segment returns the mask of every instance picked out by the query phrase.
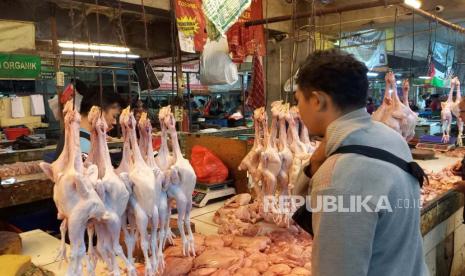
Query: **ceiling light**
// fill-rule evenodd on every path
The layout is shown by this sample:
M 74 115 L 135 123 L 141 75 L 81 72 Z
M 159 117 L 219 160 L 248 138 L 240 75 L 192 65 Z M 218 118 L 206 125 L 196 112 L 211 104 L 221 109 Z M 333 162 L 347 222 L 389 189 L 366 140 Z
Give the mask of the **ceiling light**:
M 139 55 L 129 54 L 116 53 L 98 52 L 90 52 L 76 51 L 75 50 L 74 55 L 79 56 L 103 57 L 122 58 L 136 59 L 140 57 Z M 73 51 L 62 51 L 61 54 L 64 55 L 73 55 Z
M 431 79 L 431 77 L 429 76 L 420 76 L 419 79 Z
M 377 77 L 379 74 L 375 72 L 368 72 L 367 75 L 369 77 Z
M 83 43 L 63 42 L 59 42 L 59 46 L 62 48 L 66 48 L 82 50 L 102 51 L 117 52 L 129 52 L 130 50 L 129 48 L 125 47 L 110 45 L 95 44 Z
M 418 9 L 422 6 L 422 2 L 418 0 L 404 0 L 404 3 L 407 5 L 416 9 Z
M 398 81 L 397 79 L 396 84 L 401 84 L 402 83 L 399 79 Z

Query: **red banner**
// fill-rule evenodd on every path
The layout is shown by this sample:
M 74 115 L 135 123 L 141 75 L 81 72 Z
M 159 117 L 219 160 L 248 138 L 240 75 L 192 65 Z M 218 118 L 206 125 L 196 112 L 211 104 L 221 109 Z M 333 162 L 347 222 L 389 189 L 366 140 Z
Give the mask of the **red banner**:
M 247 21 L 254 20 L 263 19 L 262 4 L 262 0 L 253 0 L 251 6 L 246 10 L 244 12 L 239 19 L 227 32 L 228 44 L 233 56 L 233 62 L 242 63 L 246 56 L 255 54 L 256 53 L 260 56 L 264 56 L 266 53 L 265 44 L 264 29 L 263 25 L 253 26 L 247 28 L 242 24 Z
M 171 0 L 175 2 L 175 9 L 179 40 L 182 51 L 189 52 L 200 52 L 202 51 L 207 39 L 207 34 L 205 30 L 205 20 L 201 5 L 201 0 Z

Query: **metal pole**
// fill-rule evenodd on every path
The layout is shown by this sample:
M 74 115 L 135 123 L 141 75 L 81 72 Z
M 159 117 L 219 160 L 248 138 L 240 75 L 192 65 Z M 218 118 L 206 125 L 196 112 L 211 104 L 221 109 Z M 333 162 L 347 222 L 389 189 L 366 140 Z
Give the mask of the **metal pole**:
M 190 101 L 191 96 L 190 79 L 190 73 L 188 72 L 186 72 L 186 82 L 187 86 L 188 104 L 188 118 L 189 116 L 188 125 L 188 131 L 191 132 L 192 132 L 192 109 Z
M 442 25 L 446 27 L 462 33 L 465 33 L 465 28 L 461 26 L 448 21 L 442 18 L 428 12 L 421 9 L 413 9 L 416 13 L 426 18 L 433 20 Z M 404 7 L 412 9 L 411 7 L 404 4 Z
M 240 75 L 241 77 L 241 94 L 242 106 L 242 110 L 244 118 L 244 125 L 246 125 L 246 119 L 245 121 L 246 111 L 246 106 L 245 101 L 246 103 L 245 90 L 245 81 L 247 78 L 247 72 L 242 72 L 244 73 Z
M 314 14 L 316 16 L 321 16 L 329 14 L 358 10 L 371 8 L 380 7 L 388 5 L 395 5 L 404 3 L 402 0 L 388 0 L 386 1 L 372 1 L 363 3 L 351 4 L 345 5 L 341 7 L 329 7 L 317 9 L 313 12 L 312 11 L 293 15 L 280 16 L 245 22 L 245 26 L 247 27 L 259 25 L 262 25 L 266 23 L 273 23 L 285 21 L 288 21 L 292 19 L 296 20 L 297 19 L 310 17 Z

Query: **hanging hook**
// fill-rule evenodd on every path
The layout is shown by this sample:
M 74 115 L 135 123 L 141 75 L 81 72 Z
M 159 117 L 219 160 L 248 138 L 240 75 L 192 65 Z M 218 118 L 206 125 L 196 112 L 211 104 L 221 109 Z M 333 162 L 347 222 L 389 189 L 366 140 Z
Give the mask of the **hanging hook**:
M 100 112 L 100 116 L 103 117 L 103 85 L 102 80 L 101 59 L 101 51 L 99 46 L 97 60 L 99 75 L 99 96 Z M 101 44 L 100 43 L 100 25 L 99 8 L 99 4 L 98 0 L 95 0 L 96 10 L 96 17 L 97 37 L 97 43 Z
M 71 33 L 72 37 L 73 53 L 73 81 L 72 85 L 73 89 L 73 111 L 75 110 L 76 106 L 76 82 L 77 84 L 76 77 L 76 66 L 75 49 L 74 45 L 75 41 L 75 33 L 74 28 L 75 30 L 74 13 L 74 8 L 71 8 L 69 14 L 71 18 Z
M 119 22 L 119 26 L 121 34 L 122 40 L 124 47 L 127 47 L 127 43 L 126 39 L 123 25 L 122 20 L 122 9 L 121 0 L 118 0 L 118 4 Z M 132 100 L 131 81 L 131 71 L 129 70 L 130 66 L 129 65 L 129 61 L 127 52 L 125 53 L 125 57 L 126 67 L 128 68 L 127 72 L 128 86 L 129 100 L 130 104 L 132 104 Z
M 341 44 L 342 32 L 342 12 L 340 12 L 339 15 L 339 43 L 338 48 L 341 49 L 341 46 L 342 42 Z

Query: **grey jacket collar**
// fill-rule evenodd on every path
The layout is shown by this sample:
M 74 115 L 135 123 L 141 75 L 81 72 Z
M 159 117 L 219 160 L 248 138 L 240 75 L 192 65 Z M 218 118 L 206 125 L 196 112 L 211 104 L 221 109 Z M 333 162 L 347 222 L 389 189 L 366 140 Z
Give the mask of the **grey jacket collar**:
M 327 142 L 325 150 L 326 156 L 328 156 L 340 147 L 343 142 L 348 136 L 356 131 L 366 128 L 370 127 L 372 123 L 370 114 L 367 113 L 366 108 L 361 108 L 346 114 L 340 117 L 329 125 L 326 132 L 326 136 Z

